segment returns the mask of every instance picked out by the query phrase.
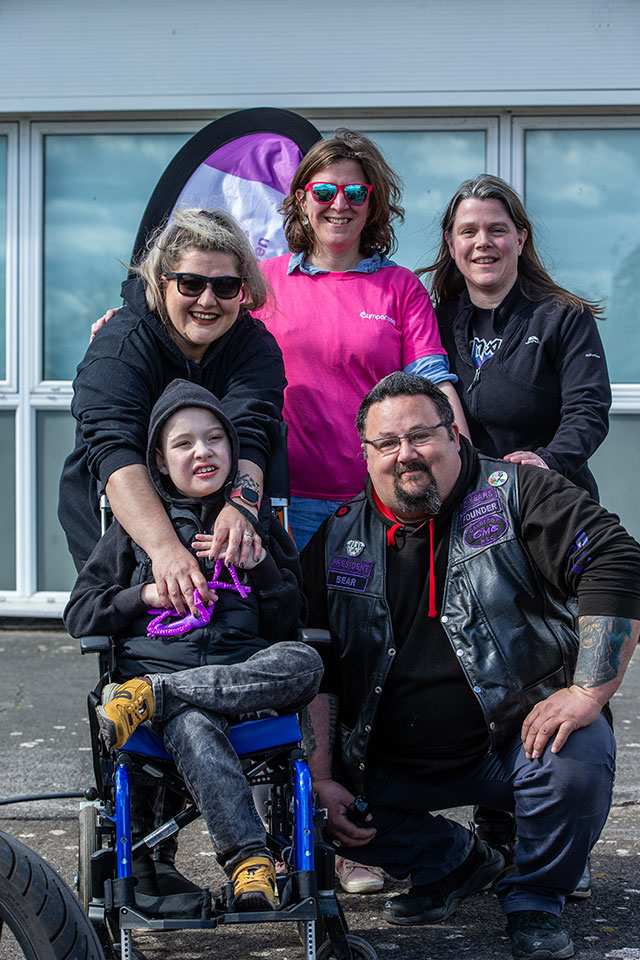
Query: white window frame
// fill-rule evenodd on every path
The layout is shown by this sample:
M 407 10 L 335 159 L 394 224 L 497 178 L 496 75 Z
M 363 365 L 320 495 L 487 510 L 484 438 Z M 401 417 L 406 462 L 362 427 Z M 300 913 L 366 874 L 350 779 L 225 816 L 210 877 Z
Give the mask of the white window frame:
M 525 183 L 525 138 L 528 130 L 561 130 L 566 131 L 596 129 L 609 130 L 628 129 L 640 129 L 640 115 L 614 114 L 607 115 L 595 114 L 552 116 L 535 114 L 528 116 L 514 116 L 511 125 L 511 163 L 512 173 L 510 181 L 520 195 L 524 197 Z M 640 378 L 638 383 L 612 383 L 612 414 L 640 414 Z
M 7 364 L 8 380 L 0 383 L 0 407 L 15 410 L 16 466 L 16 590 L 0 592 L 0 616 L 59 616 L 69 595 L 64 591 L 37 591 L 37 521 L 36 444 L 38 411 L 47 409 L 68 410 L 72 395 L 71 381 L 42 379 L 43 317 L 44 137 L 48 135 L 139 134 L 195 133 L 210 121 L 211 117 L 203 119 L 182 119 L 55 121 L 25 121 L 0 125 L 0 133 L 9 133 L 7 201 Z

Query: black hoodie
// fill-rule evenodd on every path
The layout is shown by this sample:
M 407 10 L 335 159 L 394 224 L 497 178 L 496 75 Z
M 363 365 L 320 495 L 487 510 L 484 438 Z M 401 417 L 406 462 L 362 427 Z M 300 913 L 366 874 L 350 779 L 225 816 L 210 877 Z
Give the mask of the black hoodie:
M 61 477 L 58 513 L 72 556 L 85 561 L 99 539 L 98 487 L 105 485 L 110 475 L 123 466 L 143 463 L 151 409 L 169 383 L 178 377 L 202 385 L 218 397 L 239 435 L 239 456 L 265 468 L 270 455 L 268 428 L 281 417 L 285 379 L 281 350 L 263 324 L 243 309 L 230 329 L 211 344 L 199 364 L 182 353 L 156 315 L 148 309 L 142 280 L 126 280 L 122 287 L 124 305 L 90 345 L 77 371 L 71 410 L 77 422 L 75 449 L 66 460 Z
M 301 577 L 297 554 L 293 543 L 276 519 L 272 517 L 266 544 L 267 556 L 257 567 L 239 577 L 252 587 L 251 593 L 245 601 L 234 591 L 220 590 L 213 617 L 208 625 L 173 638 L 146 637 L 146 627 L 151 618 L 140 596 L 142 585 L 153 580 L 150 559 L 115 520 L 99 543 L 79 575 L 64 614 L 65 623 L 71 635 L 114 634 L 118 639 L 118 678 L 123 679 L 140 674 L 171 672 L 210 663 L 239 663 L 272 643 L 294 638 L 301 611 Z M 147 463 L 152 483 L 161 497 L 178 535 L 188 549 L 197 532 L 210 532 L 216 517 L 225 502 L 223 489 L 203 499 L 190 498 L 179 492 L 157 468 L 155 452 L 160 431 L 170 415 L 187 406 L 196 406 L 211 410 L 223 425 L 231 443 L 232 459 L 228 482 L 235 476 L 239 446 L 235 429 L 218 401 L 208 390 L 184 380 L 174 380 L 163 393 L 151 411 L 147 451 Z M 201 560 L 200 565 L 209 580 L 213 571 L 213 562 Z M 223 572 L 222 577 L 230 581 L 229 573 Z

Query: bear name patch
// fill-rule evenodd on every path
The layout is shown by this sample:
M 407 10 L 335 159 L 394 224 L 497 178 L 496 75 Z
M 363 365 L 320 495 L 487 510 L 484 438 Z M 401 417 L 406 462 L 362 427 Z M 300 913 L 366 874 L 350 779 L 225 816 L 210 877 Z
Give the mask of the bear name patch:
M 327 573 L 327 585 L 340 589 L 362 592 L 366 590 L 374 566 L 374 562 L 363 561 L 356 558 L 336 554 L 331 558 Z

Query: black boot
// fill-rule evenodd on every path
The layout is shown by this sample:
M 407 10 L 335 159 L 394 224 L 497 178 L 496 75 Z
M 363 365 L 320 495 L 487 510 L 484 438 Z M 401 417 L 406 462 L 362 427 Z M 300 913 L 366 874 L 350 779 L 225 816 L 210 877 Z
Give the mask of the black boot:
M 502 854 L 506 866 L 512 866 L 517 845 L 515 817 L 509 812 L 482 806 L 475 806 L 473 813 L 476 835 L 487 844 Z

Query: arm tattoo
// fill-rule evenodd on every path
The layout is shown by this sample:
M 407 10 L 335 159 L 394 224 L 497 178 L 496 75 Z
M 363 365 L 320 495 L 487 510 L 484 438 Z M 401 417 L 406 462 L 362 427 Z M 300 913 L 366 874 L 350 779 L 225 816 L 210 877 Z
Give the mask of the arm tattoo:
M 582 616 L 579 623 L 580 633 L 580 649 L 574 679 L 575 684 L 588 688 L 600 686 L 617 678 L 621 665 L 621 653 L 624 643 L 631 635 L 631 620 L 624 618 L 588 616 Z
M 249 474 L 238 471 L 234 481 L 234 487 L 247 487 L 259 494 L 261 493 L 261 488 L 259 483 Z
M 302 712 L 301 717 L 301 727 L 305 748 L 308 754 L 313 755 L 318 747 L 318 738 L 311 714 L 306 707 Z M 334 744 L 337 726 L 338 708 L 338 698 L 333 695 L 327 695 L 328 709 L 328 727 L 326 733 L 326 744 L 331 752 Z

